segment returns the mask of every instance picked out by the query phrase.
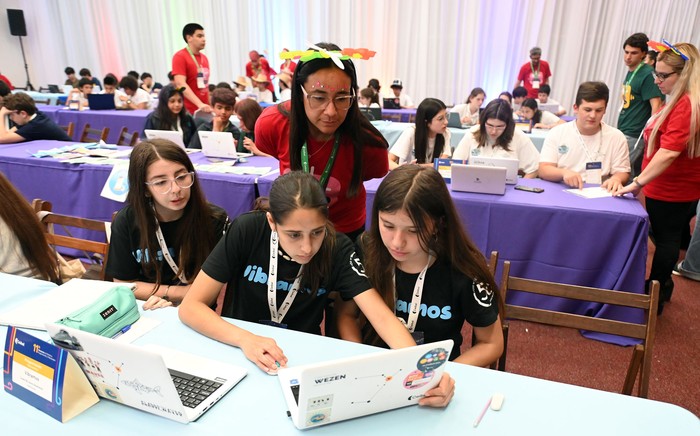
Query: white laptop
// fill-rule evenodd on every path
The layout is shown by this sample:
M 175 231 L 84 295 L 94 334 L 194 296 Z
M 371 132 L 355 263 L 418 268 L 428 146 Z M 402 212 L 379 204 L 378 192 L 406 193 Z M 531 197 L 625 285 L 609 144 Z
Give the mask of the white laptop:
M 319 363 L 280 369 L 278 376 L 288 408 L 288 413 L 297 428 L 304 429 L 416 404 L 425 393 L 439 383 L 453 346 L 452 339 L 423 345 L 395 350 L 390 350 Z
M 547 103 L 543 104 L 538 102 L 538 108 L 542 111 L 547 111 L 552 113 L 555 114 L 558 112 L 559 108 L 559 104 L 553 104 Z
M 236 159 L 242 157 L 248 157 L 252 156 L 252 153 L 240 153 L 236 151 L 236 147 L 232 133 L 228 132 L 198 131 L 203 154 L 207 157 L 219 158 Z
M 173 142 L 184 149 L 186 146 L 183 141 L 183 136 L 182 132 L 174 131 L 159 130 L 155 130 L 146 129 L 144 132 L 148 140 L 155 139 L 165 139 L 169 140 Z
M 469 160 L 469 165 L 474 165 L 496 167 L 506 167 L 506 184 L 516 184 L 518 179 L 518 175 L 519 163 L 518 159 L 508 158 L 487 157 L 477 156 L 472 156 Z
M 497 194 L 501 195 L 505 194 L 506 176 L 507 171 L 505 167 L 498 167 L 452 164 L 451 169 L 451 190 L 456 191 L 471 192 L 489 194 Z
M 52 323 L 45 325 L 55 344 L 69 351 L 76 360 L 100 397 L 176 421 L 183 423 L 194 421 L 210 408 L 247 374 L 246 369 L 170 349 L 152 345 L 147 348 L 133 345 Z M 177 389 L 175 382 L 182 386 Z

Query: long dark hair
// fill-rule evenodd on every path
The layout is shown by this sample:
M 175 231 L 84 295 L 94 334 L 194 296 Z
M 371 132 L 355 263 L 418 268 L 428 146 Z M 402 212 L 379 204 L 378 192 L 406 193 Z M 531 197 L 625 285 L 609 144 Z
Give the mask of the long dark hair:
M 182 127 L 184 126 L 187 115 L 187 111 L 184 104 L 185 100 L 183 94 L 184 88 L 175 88 L 173 85 L 169 84 L 162 88 L 158 95 L 158 105 L 155 111 L 155 115 L 158 119 L 160 123 L 157 130 L 172 130 L 177 124 L 177 119 L 179 116 Z M 179 114 L 173 114 L 168 106 L 169 99 L 177 94 L 183 99 L 183 105 Z
M 416 126 L 415 135 L 415 157 L 418 163 L 429 163 L 427 160 L 427 154 L 429 131 L 428 125 L 432 122 L 433 118 L 442 110 L 446 110 L 446 106 L 441 100 L 433 98 L 425 98 L 419 105 L 416 111 L 415 126 Z M 436 136 L 433 154 L 433 159 L 438 158 L 442 153 L 445 143 L 444 135 L 438 133 Z
M 530 122 L 531 125 L 533 125 L 541 122 L 542 112 L 539 108 L 536 100 L 531 98 L 527 98 L 522 103 L 521 107 L 526 107 L 534 111 L 534 115 Z
M 139 247 L 152 255 L 142 257 L 141 263 L 144 271 L 156 277 L 155 283 L 159 286 L 161 282 L 161 270 L 154 254 L 160 247 L 156 238 L 156 217 L 151 196 L 146 186 L 146 176 L 149 166 L 156 161 L 165 160 L 181 164 L 190 172 L 195 172 L 194 167 L 183 149 L 171 141 L 163 139 L 154 139 L 141 142 L 134 147 L 130 157 L 130 163 L 128 172 L 129 188 L 127 201 L 134 211 L 139 232 Z M 190 284 L 220 237 L 214 234 L 212 213 L 196 176 L 190 190 L 190 198 L 178 223 L 177 235 L 173 245 L 179 246 L 178 268 Z
M 420 245 L 424 251 L 434 253 L 438 261 L 448 261 L 454 269 L 476 281 L 487 283 L 494 292 L 499 292 L 483 255 L 467 235 L 442 176 L 434 169 L 416 165 L 403 165 L 391 171 L 385 178 L 377 189 L 372 210 L 372 219 L 370 229 L 361 239 L 364 255 L 363 265 L 373 286 L 380 294 L 390 309 L 394 310 L 395 287 L 393 279 L 396 262 L 383 243 L 379 227 L 379 212 L 389 213 L 404 210 L 411 219 L 416 228 Z
M 479 119 L 480 125 L 479 130 L 474 133 L 474 137 L 479 147 L 483 147 L 487 144 L 488 136 L 486 128 L 486 122 L 490 119 L 496 119 L 505 123 L 506 127 L 502 134 L 495 140 L 495 145 L 500 147 L 507 151 L 510 151 L 510 145 L 514 136 L 515 124 L 513 117 L 511 104 L 504 100 L 499 98 L 489 102 L 487 106 L 481 111 Z
M 320 248 L 303 270 L 303 283 L 309 287 L 314 295 L 321 284 L 321 279 L 330 277 L 332 254 L 336 239 L 336 231 L 328 219 L 328 203 L 324 192 L 319 183 L 313 175 L 299 171 L 292 171 L 280 177 L 273 182 L 269 196 L 269 212 L 274 222 L 283 224 L 288 215 L 297 209 L 311 209 L 316 210 L 326 218 L 326 235 Z
M 301 150 L 309 135 L 309 123 L 304 106 L 304 96 L 300 86 L 305 84 L 309 75 L 323 69 L 338 68 L 330 58 L 319 58 L 308 61 L 300 61 L 295 70 L 291 90 L 290 111 L 286 110 L 283 103 L 278 106 L 281 113 L 290 118 L 290 132 L 289 136 L 290 166 L 292 170 L 301 170 Z M 346 115 L 344 122 L 337 128 L 341 136 L 349 137 L 353 145 L 353 158 L 352 175 L 347 195 L 351 197 L 357 194 L 362 183 L 363 164 L 362 159 L 362 147 L 368 146 L 388 149 L 388 143 L 380 133 L 359 110 L 357 100 L 354 100 Z M 344 70 L 340 70 L 351 79 L 351 87 L 357 95 L 358 85 L 356 72 L 353 62 L 349 60 L 343 60 Z M 339 51 L 340 49 L 337 45 L 329 43 L 318 43 L 317 46 L 330 51 Z
M 56 255 L 46 241 L 44 229 L 33 209 L 22 195 L 15 188 L 4 175 L 0 172 L 0 200 L 4 204 L 0 208 L 0 218 L 15 236 L 20 243 L 21 253 L 27 261 L 33 273 L 57 284 L 61 283 L 58 271 L 58 263 Z

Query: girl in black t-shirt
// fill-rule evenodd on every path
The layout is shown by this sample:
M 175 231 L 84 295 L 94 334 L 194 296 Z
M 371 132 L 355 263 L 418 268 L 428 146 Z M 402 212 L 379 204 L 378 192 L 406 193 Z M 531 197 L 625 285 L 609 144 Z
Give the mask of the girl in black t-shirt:
M 179 304 L 205 260 L 226 229 L 228 218 L 223 209 L 207 203 L 191 162 L 183 149 L 170 141 L 161 139 L 140 142 L 132 149 L 128 174 L 129 191 L 127 198 L 128 205 L 115 216 L 111 229 L 112 233 L 106 271 L 115 281 L 132 282 L 136 285 L 135 296 L 145 301 L 144 310 Z
M 455 345 L 450 360 L 484 367 L 497 360 L 503 350 L 503 337 L 498 311 L 497 287 L 482 254 L 466 234 L 442 176 L 435 169 L 414 165 L 406 165 L 392 171 L 382 182 L 377 190 L 373 206 L 371 227 L 360 239 L 367 275 L 386 303 L 404 323 L 416 340 L 424 339 L 426 343 L 446 339 L 454 339 Z M 339 330 L 349 338 L 360 339 L 352 307 L 345 306 L 341 311 Z M 465 320 L 473 326 L 477 341 L 475 345 L 460 355 L 461 330 Z M 372 331 L 365 329 L 365 341 L 372 341 Z M 419 308 L 417 315 L 411 316 L 411 309 L 414 305 Z
M 159 92 L 158 99 L 158 105 L 154 111 L 148 115 L 145 123 L 144 130 L 154 130 L 177 131 L 182 133 L 183 139 L 183 144 L 188 145 L 197 129 L 193 117 L 189 114 L 184 105 L 184 101 L 183 92 L 185 88 L 177 88 L 172 85 L 167 85 Z

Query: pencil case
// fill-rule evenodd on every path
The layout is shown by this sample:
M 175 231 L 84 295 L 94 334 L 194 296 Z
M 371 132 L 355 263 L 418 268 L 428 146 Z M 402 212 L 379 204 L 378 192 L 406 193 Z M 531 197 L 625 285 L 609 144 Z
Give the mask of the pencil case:
M 111 338 L 124 329 L 137 321 L 140 316 L 133 291 L 128 286 L 116 286 L 106 292 L 95 301 L 72 313 L 56 322 L 72 328 Z

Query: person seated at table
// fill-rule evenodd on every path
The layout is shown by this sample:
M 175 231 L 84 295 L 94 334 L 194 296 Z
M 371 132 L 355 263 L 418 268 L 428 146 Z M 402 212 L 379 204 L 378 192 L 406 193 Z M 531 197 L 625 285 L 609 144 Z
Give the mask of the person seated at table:
M 144 128 L 144 138 L 145 136 L 145 130 L 164 130 L 181 132 L 183 137 L 183 143 L 186 145 L 191 143 L 192 139 L 196 134 L 197 128 L 193 118 L 186 109 L 184 105 L 183 88 L 175 88 L 174 86 L 168 85 L 160 91 L 158 98 L 158 105 L 155 110 L 147 116 Z
M 517 159 L 519 163 L 519 172 L 526 178 L 536 178 L 538 173 L 539 153 L 532 141 L 522 130 L 515 127 L 511 108 L 507 101 L 502 99 L 497 99 L 492 101 L 481 111 L 479 124 L 468 131 L 459 143 L 453 154 L 452 159 L 469 160 L 471 156 L 476 156 Z
M 485 91 L 481 88 L 477 87 L 472 90 L 467 98 L 466 103 L 456 105 L 449 111 L 459 113 L 461 124 L 469 126 L 473 126 L 479 124 L 479 111 L 486 97 Z
M 377 92 L 371 87 L 360 89 L 358 105 L 361 108 L 381 108 L 379 101 Z
M 150 94 L 153 93 L 157 93 L 164 87 L 161 83 L 154 81 L 152 76 L 149 72 L 145 72 L 140 75 L 141 83 L 140 88 Z
M 252 153 L 258 156 L 270 156 L 259 150 L 255 144 L 255 126 L 259 117 L 262 113 L 262 108 L 255 100 L 249 99 L 244 99 L 237 102 L 235 106 L 235 112 L 239 122 L 240 132 L 235 141 L 238 152 L 247 153 Z
M 415 125 L 406 128 L 388 153 L 389 168 L 393 169 L 407 163 L 416 163 L 431 166 L 435 157 L 446 158 L 451 157 L 450 132 L 447 128 L 448 121 L 445 104 L 440 100 L 432 98 L 427 98 L 420 103 L 416 112 Z
M 95 86 L 101 89 L 102 89 L 102 83 L 95 77 L 93 77 L 89 69 L 85 68 L 82 68 L 79 72 L 80 77 L 89 79 L 93 84 L 93 86 Z
M 4 81 L 0 81 L 0 107 L 4 106 L 3 105 L 4 98 L 8 95 L 10 95 L 12 92 L 10 88 Z
M 115 75 L 109 72 L 103 79 L 103 90 L 99 93 L 104 94 L 113 94 L 114 96 L 115 107 L 119 109 L 122 105 L 122 97 L 128 97 L 121 90 L 117 89 L 119 81 Z
M 381 106 L 379 107 L 383 107 L 383 100 L 381 97 L 381 86 L 379 80 L 375 78 L 371 78 L 368 82 L 367 88 L 372 88 L 375 92 L 377 103 Z
M 520 111 L 522 118 L 530 122 L 531 128 L 540 129 L 550 129 L 557 125 L 566 123 L 565 121 L 548 111 L 540 110 L 536 99 L 528 98 L 523 101 Z
M 417 341 L 428 343 L 448 339 L 455 341 L 449 360 L 477 366 L 486 366 L 497 360 L 503 351 L 504 342 L 498 308 L 498 288 L 482 254 L 467 235 L 444 180 L 435 169 L 409 165 L 394 170 L 382 181 L 377 190 L 372 211 L 372 222 L 369 230 L 359 238 L 358 243 L 362 253 L 367 276 L 386 304 L 398 317 Z M 341 337 L 374 345 L 383 345 L 363 316 L 357 324 L 358 310 L 349 300 L 338 308 Z M 476 337 L 476 344 L 460 355 L 464 320 L 471 324 Z M 412 316 L 410 308 L 414 306 L 428 309 L 419 311 Z
M 253 93 L 256 97 L 259 103 L 266 103 L 273 104 L 273 94 L 268 88 L 269 79 L 262 72 L 252 78 L 253 86 Z
M 127 75 L 120 80 L 119 85 L 125 95 L 119 97 L 122 103 L 121 108 L 124 109 L 149 109 L 151 98 L 149 94 L 138 86 L 138 80 L 131 75 Z
M 210 103 L 213 110 L 213 116 L 212 120 L 203 123 L 195 130 L 200 131 L 229 132 L 235 140 L 240 134 L 239 130 L 230 120 L 234 110 L 236 95 L 232 89 L 216 88 L 210 95 Z M 198 134 L 195 132 L 188 143 L 188 148 L 201 149 L 201 142 Z M 188 111 L 181 111 L 186 113 Z
M 0 201 L 3 205 L 0 209 L 0 272 L 4 273 L 50 281 L 60 284 L 58 260 L 53 250 L 47 243 L 43 226 L 32 208 L 23 196 L 0 171 Z
M 131 151 L 128 173 L 129 190 L 127 198 L 127 206 L 120 210 L 113 220 L 106 274 L 118 282 L 132 282 L 136 286 L 135 295 L 137 299 L 146 300 L 143 309 L 153 309 L 180 304 L 205 260 L 226 230 L 229 218 L 223 209 L 207 202 L 193 166 L 183 148 L 163 138 L 139 142 Z
M 399 99 L 400 108 L 403 109 L 413 108 L 414 104 L 410 96 L 402 92 L 403 88 L 402 80 L 396 78 L 392 83 L 390 87 L 393 94 L 389 98 Z
M 528 93 L 527 88 L 520 86 L 513 89 L 512 96 L 512 106 L 514 115 L 520 116 L 520 109 L 522 104 L 527 97 Z
M 276 76 L 279 82 L 279 88 L 280 96 L 278 100 L 280 102 L 287 101 L 291 99 L 291 90 L 292 76 L 286 73 L 280 73 Z
M 235 85 L 235 89 L 234 89 L 237 93 L 246 92 L 251 88 L 250 81 L 250 79 L 244 76 L 238 76 L 236 80 L 233 81 L 234 85 Z
M 573 188 L 583 188 L 583 184 L 598 184 L 610 192 L 615 192 L 627 182 L 631 169 L 629 159 L 629 151 L 625 136 L 617 129 L 602 122 L 609 99 L 609 89 L 604 82 L 584 82 L 579 86 L 574 106 L 575 121 L 559 125 L 553 128 L 546 137 L 540 154 L 539 177 L 552 182 L 562 182 Z
M 134 70 L 130 70 L 127 74 L 127 76 L 129 76 L 133 78 L 138 82 L 140 76 L 138 72 Z
M 512 109 L 513 97 L 511 93 L 507 91 L 504 91 L 499 94 L 499 99 L 502 99 L 508 102 Z
M 89 103 L 87 98 L 87 94 L 91 94 L 94 86 L 92 80 L 85 78 L 81 78 L 78 83 L 77 87 L 72 89 L 67 98 L 65 105 L 71 109 L 76 110 L 80 110 L 89 109 Z
M 79 79 L 76 76 L 75 70 L 71 67 L 67 67 L 63 70 L 67 77 L 64 83 L 64 85 L 69 85 L 75 88 L 78 86 Z
M 555 100 L 550 98 L 551 88 L 549 84 L 543 84 L 538 91 L 538 99 L 539 104 L 558 105 L 558 108 L 556 112 L 552 112 L 559 117 L 566 114 L 566 110 L 559 102 Z
M 43 140 L 72 141 L 65 131 L 37 109 L 34 101 L 28 94 L 20 92 L 6 96 L 3 101 L 3 106 L 0 110 L 0 144 L 15 143 L 26 141 Z M 6 124 L 6 119 L 9 114 L 9 119 L 16 125 L 10 128 Z

